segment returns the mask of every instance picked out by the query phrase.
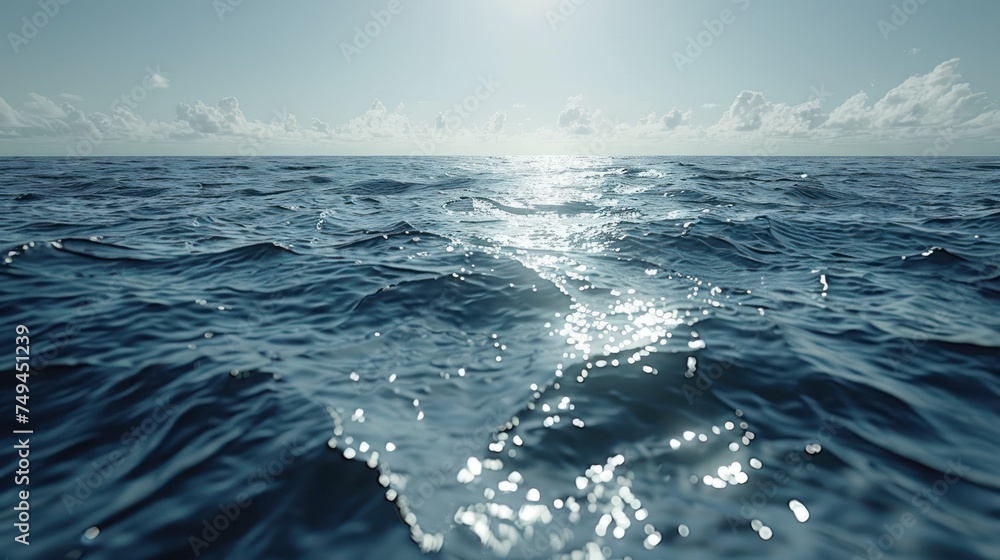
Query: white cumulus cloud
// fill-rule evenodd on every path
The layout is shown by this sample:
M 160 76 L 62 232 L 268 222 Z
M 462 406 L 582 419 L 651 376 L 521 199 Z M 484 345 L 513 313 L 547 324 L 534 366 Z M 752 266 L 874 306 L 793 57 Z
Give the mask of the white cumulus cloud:
M 761 92 L 743 91 L 737 97 L 715 126 L 716 130 L 724 132 L 754 132 L 758 131 L 779 134 L 801 134 L 816 128 L 826 119 L 822 111 L 821 101 L 817 99 L 797 105 L 790 105 L 782 103 L 773 103 L 767 100 Z
M 958 127 L 985 116 L 996 117 L 996 108 L 990 104 L 985 93 L 976 93 L 972 91 L 970 84 L 963 82 L 957 70 L 959 59 L 953 59 L 941 64 L 927 74 L 911 76 L 872 105 L 868 105 L 868 94 L 864 92 L 856 94 L 831 113 L 826 127 L 843 130 L 860 129 L 882 129 L 932 127 Z
M 401 104 L 391 113 L 380 100 L 376 99 L 369 110 L 363 114 L 350 120 L 342 127 L 338 131 L 341 135 L 354 140 L 367 141 L 405 138 L 411 134 L 412 128 L 409 117 L 403 113 L 405 107 Z
M 402 103 L 390 110 L 377 98 L 368 109 L 337 126 L 309 117 L 301 128 L 296 116 L 278 110 L 265 120 L 248 118 L 236 97 L 225 97 L 212 106 L 201 101 L 177 104 L 174 118 L 166 120 L 146 120 L 139 104 L 112 104 L 110 111 L 87 113 L 78 108 L 83 101 L 75 95 L 63 93 L 50 98 L 34 92 L 15 102 L 0 97 L 0 151 L 19 142 L 61 152 L 84 141 L 100 146 L 105 153 L 114 153 L 141 143 L 176 146 L 214 146 L 217 150 L 235 152 L 234 147 L 248 145 L 251 153 L 266 153 L 270 148 L 333 153 L 467 153 L 535 149 L 555 153 L 742 153 L 768 139 L 795 153 L 795 146 L 815 151 L 839 145 L 878 153 L 878 146 L 909 145 L 920 153 L 936 138 L 945 137 L 960 148 L 962 142 L 979 150 L 1000 143 L 1000 109 L 983 93 L 975 91 L 958 73 L 959 60 L 954 58 L 923 74 L 913 75 L 881 95 L 861 91 L 834 108 L 823 105 L 829 94 L 798 104 L 769 99 L 762 91 L 740 91 L 715 124 L 693 124 L 693 111 L 673 107 L 663 114 L 653 112 L 631 125 L 609 119 L 602 110 L 585 107 L 582 94 L 568 98 L 561 110 L 545 119 L 555 124 L 527 129 L 528 118 L 520 118 L 512 128 L 507 110 L 495 110 L 464 119 L 448 111 L 427 122 L 413 120 Z M 156 72 L 148 81 L 153 89 L 165 89 L 170 83 Z M 701 108 L 720 108 L 711 102 Z
M 667 130 L 673 130 L 681 126 L 689 126 L 692 114 L 691 110 L 683 111 L 674 106 L 670 111 L 661 116 L 654 112 L 638 120 L 636 127 Z
M 58 105 L 53 101 L 36 93 L 29 93 L 30 100 L 24 105 L 35 115 L 47 118 L 57 118 L 64 117 L 66 114 L 62 107 Z
M 568 99 L 565 107 L 559 115 L 557 119 L 557 126 L 562 130 L 574 134 L 583 135 L 595 133 L 592 124 L 593 117 L 589 111 L 582 106 L 583 95 L 578 95 Z
M 208 134 L 236 134 L 248 131 L 247 127 L 248 123 L 244 115 L 240 109 L 238 100 L 234 97 L 226 97 L 219 101 L 216 107 L 207 106 L 203 102 L 199 101 L 193 106 L 181 102 L 177 108 L 177 119 L 188 123 L 193 131 Z
M 683 112 L 674 106 L 667 114 L 663 115 L 661 121 L 664 128 L 670 130 L 677 128 L 679 126 L 689 124 L 691 116 L 691 111 Z

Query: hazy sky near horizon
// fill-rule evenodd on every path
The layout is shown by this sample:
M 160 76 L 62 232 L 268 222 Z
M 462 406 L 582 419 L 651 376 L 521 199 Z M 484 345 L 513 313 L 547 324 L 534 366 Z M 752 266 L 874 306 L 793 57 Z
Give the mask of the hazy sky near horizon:
M 169 2 L 50 0 L 10 0 L 0 3 L 0 155 L 179 154 L 722 154 L 745 155 L 826 154 L 997 154 L 1000 150 L 1000 74 L 995 70 L 1000 38 L 993 28 L 1000 19 L 1000 3 L 993 0 L 841 0 L 837 2 L 790 0 L 503 0 L 494 2 L 386 0 L 335 2 L 315 0 L 177 0 Z

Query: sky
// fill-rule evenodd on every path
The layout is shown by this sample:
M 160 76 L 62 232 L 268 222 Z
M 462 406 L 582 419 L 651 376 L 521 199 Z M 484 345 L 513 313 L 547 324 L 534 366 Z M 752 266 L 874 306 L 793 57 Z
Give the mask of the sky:
M 0 9 L 0 155 L 448 155 L 452 154 L 715 155 L 997 155 L 1000 151 L 1000 75 L 995 64 L 1000 48 L 1000 3 L 995 0 L 855 0 L 819 1 L 789 0 L 382 0 L 360 1 L 173 0 L 168 2 L 53 0 L 3 0 Z

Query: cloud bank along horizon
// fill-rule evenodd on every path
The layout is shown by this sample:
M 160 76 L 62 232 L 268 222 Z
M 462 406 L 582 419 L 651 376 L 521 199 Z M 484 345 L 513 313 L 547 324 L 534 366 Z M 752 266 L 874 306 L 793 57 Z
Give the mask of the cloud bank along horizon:
M 367 155 L 526 154 L 729 154 L 733 155 L 866 154 L 960 155 L 995 154 L 1000 143 L 1000 109 L 985 91 L 999 81 L 983 64 L 994 33 L 971 40 L 955 40 L 956 27 L 1000 12 L 995 3 L 975 2 L 950 10 L 933 2 L 865 3 L 849 0 L 840 10 L 785 1 L 723 0 L 692 6 L 679 2 L 513 1 L 490 7 L 446 1 L 425 5 L 399 0 L 328 6 L 296 1 L 280 7 L 221 0 L 203 7 L 134 6 L 123 2 L 92 6 L 56 0 L 55 7 L 31 2 L 8 2 L 0 10 L 8 24 L 8 49 L 0 55 L 12 79 L 0 85 L 0 154 L 77 155 L 150 154 L 262 155 L 323 154 Z M 167 25 L 151 29 L 140 24 L 152 20 L 188 26 L 183 34 Z

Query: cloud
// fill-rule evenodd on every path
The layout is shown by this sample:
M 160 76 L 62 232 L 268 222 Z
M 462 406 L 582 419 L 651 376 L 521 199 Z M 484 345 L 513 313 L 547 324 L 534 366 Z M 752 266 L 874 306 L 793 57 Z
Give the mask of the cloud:
M 311 128 L 322 134 L 329 134 L 330 130 L 330 125 L 314 117 L 311 122 Z
M 512 105 L 513 110 L 514 109 L 523 109 L 527 106 L 521 103 L 516 103 Z
M 665 130 L 672 130 L 682 126 L 689 126 L 692 113 L 691 111 L 682 111 L 675 107 L 663 115 L 659 117 L 656 112 L 652 112 L 639 120 L 636 126 L 644 128 L 659 128 Z
M 1000 132 L 1000 113 L 984 93 L 974 92 L 969 84 L 963 81 L 958 71 L 959 59 L 953 59 L 939 65 L 928 73 L 911 76 L 872 103 L 866 91 L 861 91 L 827 113 L 824 109 L 822 99 L 817 98 L 797 105 L 771 102 L 760 92 L 744 91 L 739 94 L 717 123 L 707 129 L 715 138 L 732 142 L 745 141 L 755 135 L 801 142 L 838 142 L 883 144 L 887 142 L 925 143 L 946 133 L 953 140 L 995 139 Z
M 56 96 L 65 101 L 72 103 L 81 103 L 85 100 L 80 96 L 75 94 L 67 93 L 62 93 Z
M 207 106 L 203 102 L 199 101 L 193 106 L 181 102 L 177 108 L 177 120 L 186 122 L 194 132 L 206 134 L 238 134 L 247 131 L 248 122 L 240 109 L 238 100 L 234 97 L 226 97 L 219 101 L 216 107 Z
M 149 81 L 148 81 L 150 89 L 164 89 L 169 88 L 170 84 L 169 80 L 161 74 L 157 73 L 150 74 Z
M 645 117 L 640 118 L 636 125 L 640 127 L 655 126 L 659 122 L 660 118 L 655 111 L 654 111 Z
M 184 103 L 178 105 L 176 118 L 171 121 L 146 120 L 126 104 L 116 104 L 110 113 L 96 112 L 88 114 L 67 102 L 57 104 L 44 96 L 32 94 L 20 112 L 0 98 L 0 134 L 5 137 L 47 139 L 51 144 L 69 149 L 69 153 L 84 153 L 72 148 L 89 142 L 88 151 L 101 144 L 161 141 L 177 142 L 203 139 L 210 140 L 229 139 L 235 141 L 276 137 L 297 131 L 298 125 L 293 115 L 276 114 L 276 119 L 270 123 L 247 119 L 240 109 L 238 101 L 233 97 L 223 98 L 214 108 L 199 101 L 192 106 Z
M 29 100 L 24 103 L 24 110 L 18 111 L 0 97 L 0 132 L 5 136 L 14 137 L 49 138 L 84 133 L 93 133 L 97 130 L 85 115 L 68 103 L 58 104 L 40 94 L 30 93 Z
M 98 112 L 88 115 L 78 109 L 69 107 L 67 123 L 74 131 L 70 136 L 88 142 L 100 144 L 106 141 L 115 141 L 130 140 L 145 141 L 161 135 L 155 130 L 158 123 L 148 123 L 129 108 L 123 106 L 108 114 Z M 66 144 L 80 143 L 71 141 Z
M 952 59 L 941 64 L 927 74 L 913 76 L 891 90 L 883 97 L 869 107 L 867 93 L 862 91 L 849 99 L 830 114 L 826 127 L 839 130 L 912 129 L 923 127 L 958 127 L 977 119 L 997 118 L 997 111 L 989 102 L 985 93 L 973 93 L 970 84 L 961 81 L 961 76 L 957 70 L 960 60 Z
M 401 104 L 391 113 L 377 99 L 367 112 L 350 120 L 338 129 L 318 119 L 311 119 L 309 128 L 300 127 L 296 116 L 283 111 L 274 111 L 269 122 L 247 118 L 236 97 L 225 97 L 213 106 L 197 100 L 193 105 L 181 102 L 177 105 L 175 118 L 170 121 L 146 120 L 127 105 L 119 104 L 109 113 L 99 112 L 87 114 L 68 103 L 58 104 L 38 94 L 31 94 L 20 112 L 0 97 L 0 138 L 47 138 L 54 146 L 71 147 L 85 141 L 91 144 L 90 149 L 102 144 L 156 141 L 178 143 L 204 142 L 233 147 L 240 145 L 242 152 L 257 153 L 266 144 L 310 144 L 319 140 L 346 142 L 360 142 L 390 139 L 404 139 L 412 128 Z M 504 115 L 494 115 L 490 130 L 502 131 Z
M 24 104 L 34 115 L 47 118 L 57 118 L 64 117 L 66 114 L 61 107 L 51 100 L 36 93 L 29 93 L 30 100 Z
M 389 112 L 380 100 L 376 99 L 369 110 L 362 115 L 350 120 L 337 131 L 343 137 L 360 141 L 368 141 L 394 139 L 404 139 L 410 136 L 413 128 L 410 123 L 409 118 L 403 113 L 404 107 L 401 103 L 394 112 Z
M 701 105 L 702 110 L 703 109 L 708 109 L 706 110 L 716 109 L 721 107 L 722 106 L 716 103 L 706 103 Z
M 825 124 L 826 128 L 831 128 L 847 130 L 858 129 L 863 129 L 870 126 L 871 122 L 871 109 L 867 107 L 868 95 L 866 92 L 862 91 L 847 100 L 842 105 L 831 112 L 828 119 Z
M 495 113 L 494 113 L 483 127 L 483 131 L 487 134 L 492 135 L 501 134 L 503 133 L 506 120 L 506 112 L 499 110 Z
M 903 50 L 904 54 L 911 55 L 915 55 L 922 51 L 921 50 L 920 48 L 910 48 L 912 49 Z
M 95 122 L 93 118 L 87 116 L 83 111 L 76 108 L 67 103 L 63 105 L 62 109 L 64 117 L 55 121 L 63 125 L 71 135 L 80 135 L 93 136 L 98 135 L 102 132 Z M 120 115 L 125 114 L 132 116 L 131 110 L 126 107 L 114 113 L 121 118 Z M 96 113 L 95 116 L 101 117 L 104 114 Z
M 771 110 L 772 106 L 764 98 L 762 93 L 743 90 L 724 114 L 718 124 L 722 128 L 738 131 L 754 131 L 760 129 L 763 123 L 763 115 Z
M 801 134 L 816 128 L 826 119 L 822 111 L 822 101 L 818 99 L 796 105 L 789 105 L 782 103 L 773 103 L 766 100 L 762 93 L 745 90 L 739 94 L 714 127 L 719 132 L 763 132 L 775 134 Z
M 587 135 L 595 133 L 602 124 L 606 128 L 606 123 L 602 122 L 601 114 L 599 110 L 592 113 L 582 106 L 583 95 L 577 95 L 568 99 L 565 107 L 559 115 L 556 122 L 559 129 L 570 134 L 579 135 Z
M 415 149 L 427 153 L 523 152 L 535 149 L 553 153 L 740 153 L 766 140 L 775 140 L 791 153 L 797 148 L 814 151 L 849 145 L 877 154 L 879 146 L 925 145 L 944 134 L 954 143 L 982 147 L 1000 142 L 1000 110 L 982 93 L 976 92 L 958 74 L 958 59 L 944 62 L 927 73 L 911 76 L 879 97 L 862 90 L 833 109 L 824 105 L 825 95 L 800 104 L 770 100 L 762 91 L 741 91 L 713 125 L 692 125 L 692 111 L 673 107 L 663 114 L 651 113 L 631 125 L 610 120 L 601 110 L 585 107 L 582 94 L 568 98 L 560 111 L 545 118 L 556 126 L 526 126 L 530 119 L 518 119 L 513 132 L 507 109 L 475 116 L 480 125 L 446 112 L 429 122 L 414 121 L 401 103 L 391 111 L 378 99 L 366 110 L 337 127 L 312 117 L 301 127 L 296 116 L 277 110 L 266 120 L 248 119 L 236 97 L 225 97 L 212 106 L 199 101 L 177 104 L 174 119 L 147 121 L 133 104 L 115 104 L 110 111 L 87 113 L 76 107 L 73 94 L 60 94 L 53 100 L 34 92 L 17 105 L 0 97 L 0 150 L 30 138 L 32 145 L 59 151 L 86 141 L 101 145 L 105 153 L 122 153 L 141 143 L 192 147 L 189 151 L 218 149 L 232 153 L 235 146 L 251 145 L 247 153 L 260 153 L 266 143 L 266 150 L 303 150 L 315 153 L 403 153 Z M 708 102 L 701 107 L 718 107 Z
M 691 116 L 691 111 L 683 112 L 675 107 L 662 117 L 661 121 L 664 128 L 670 130 L 677 128 L 679 126 L 689 124 Z
M 12 128 L 21 126 L 17 111 L 12 108 L 1 96 L 0 98 L 0 127 L 5 127 Z

